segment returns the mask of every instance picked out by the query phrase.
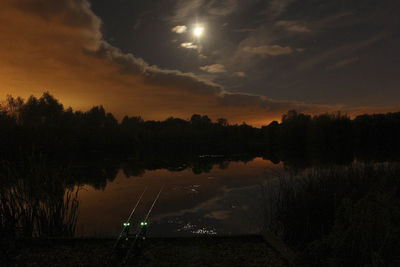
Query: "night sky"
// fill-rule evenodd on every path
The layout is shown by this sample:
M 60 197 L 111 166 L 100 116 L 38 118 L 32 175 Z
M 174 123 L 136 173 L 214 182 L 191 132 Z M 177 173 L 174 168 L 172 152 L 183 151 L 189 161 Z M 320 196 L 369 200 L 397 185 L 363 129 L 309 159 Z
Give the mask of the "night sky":
M 392 0 L 263 0 L 174 0 L 143 1 L 123 0 L 106 1 L 68 0 L 3 0 L 0 9 L 0 97 L 4 99 L 7 94 L 26 98 L 32 94 L 39 96 L 45 91 L 49 91 L 65 105 L 84 110 L 100 104 L 119 118 L 123 115 L 139 115 L 146 119 L 164 119 L 171 116 L 187 119 L 194 113 L 206 114 L 213 118 L 225 117 L 231 122 L 245 122 L 257 126 L 269 123 L 291 109 L 311 113 L 334 112 L 339 110 L 350 115 L 362 113 L 400 111 L 400 2 Z

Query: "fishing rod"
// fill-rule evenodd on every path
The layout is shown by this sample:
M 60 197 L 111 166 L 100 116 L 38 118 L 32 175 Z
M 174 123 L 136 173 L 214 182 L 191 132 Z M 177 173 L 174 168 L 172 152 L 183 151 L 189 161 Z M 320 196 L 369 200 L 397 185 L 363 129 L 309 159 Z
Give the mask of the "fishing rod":
M 135 211 L 141 200 L 143 196 L 147 190 L 148 187 L 146 187 L 142 193 L 138 201 L 132 211 L 130 215 L 127 220 L 127 222 L 129 222 Z
M 123 224 L 124 227 L 123 228 L 115 243 L 113 247 L 113 251 L 116 248 L 119 242 L 122 237 L 123 233 L 127 231 L 127 228 L 129 232 L 130 222 L 130 221 L 139 204 L 140 203 L 143 196 L 147 190 L 147 186 L 142 193 L 139 198 L 131 212 L 128 218 Z
M 160 190 L 157 196 L 152 204 L 152 205 L 147 214 L 144 221 L 145 222 L 147 221 L 151 212 L 155 205 L 155 204 L 159 198 L 162 191 L 163 191 L 164 187 L 164 185 Z
M 125 257 L 124 262 L 126 263 L 130 256 L 131 252 L 135 246 L 138 239 L 141 235 L 143 231 L 146 231 L 147 225 L 147 221 L 152 211 L 162 192 L 164 188 L 164 186 L 163 186 L 158 193 L 146 215 L 145 219 L 140 224 L 140 226 L 142 226 L 138 232 L 137 233 L 134 240 L 128 250 Z M 145 239 L 144 235 L 142 238 Z

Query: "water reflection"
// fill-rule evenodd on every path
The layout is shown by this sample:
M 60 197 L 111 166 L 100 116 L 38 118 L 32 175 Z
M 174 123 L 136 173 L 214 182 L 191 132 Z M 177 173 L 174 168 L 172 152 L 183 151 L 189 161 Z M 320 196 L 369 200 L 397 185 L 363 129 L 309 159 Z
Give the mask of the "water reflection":
M 102 236 L 113 237 L 117 235 L 141 192 L 148 186 L 148 190 L 132 222 L 136 226 L 147 211 L 159 189 L 166 186 L 150 219 L 149 235 L 168 236 L 202 234 L 244 234 L 257 232 L 262 224 L 263 197 L 260 185 L 272 177 L 274 172 L 288 171 L 297 172 L 316 164 L 333 164 L 328 161 L 303 158 L 287 159 L 283 162 L 268 159 L 253 155 L 233 155 L 226 157 L 219 155 L 172 155 L 168 156 L 146 155 L 136 155 L 127 159 L 108 157 L 95 158 L 91 160 L 69 163 L 51 162 L 37 158 L 31 158 L 18 164 L 3 163 L 0 167 L 1 182 L 0 189 L 1 205 L 0 210 L 2 232 L 15 233 L 22 228 L 25 236 Z M 341 165 L 353 162 L 353 157 L 341 158 Z
M 262 217 L 260 203 L 261 193 L 260 186 L 268 177 L 267 173 L 272 170 L 279 170 L 283 166 L 274 164 L 261 158 L 256 158 L 249 162 L 238 161 L 229 163 L 225 161 L 213 164 L 199 163 L 190 168 L 185 168 L 178 171 L 175 168 L 148 170 L 139 177 L 135 176 L 127 176 L 125 169 L 120 169 L 115 180 L 107 184 L 106 188 L 100 191 L 90 186 L 85 186 L 81 192 L 79 198 L 81 204 L 77 235 L 115 236 L 120 230 L 121 226 L 144 188 L 149 187 L 133 221 L 133 225 L 137 225 L 144 215 L 160 187 L 165 186 L 164 190 L 154 210 L 150 220 L 153 224 L 149 228 L 149 234 L 159 236 L 170 236 L 207 233 L 228 234 L 232 233 L 236 234 L 253 232 L 260 227 L 252 224 L 259 223 Z M 202 165 L 202 173 L 196 170 Z

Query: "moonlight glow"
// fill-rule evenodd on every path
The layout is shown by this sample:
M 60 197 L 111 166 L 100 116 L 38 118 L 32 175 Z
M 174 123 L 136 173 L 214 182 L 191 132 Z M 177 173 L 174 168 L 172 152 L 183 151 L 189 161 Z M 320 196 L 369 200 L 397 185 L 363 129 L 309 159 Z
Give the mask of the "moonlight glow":
M 193 31 L 193 34 L 197 37 L 199 37 L 203 35 L 204 29 L 204 28 L 200 26 L 196 26 Z

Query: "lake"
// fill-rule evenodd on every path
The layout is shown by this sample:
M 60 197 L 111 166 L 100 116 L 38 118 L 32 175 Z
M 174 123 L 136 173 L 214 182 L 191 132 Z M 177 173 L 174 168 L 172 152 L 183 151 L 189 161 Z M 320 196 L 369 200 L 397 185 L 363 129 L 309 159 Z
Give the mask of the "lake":
M 138 226 L 145 216 L 161 188 L 163 189 L 158 200 L 153 209 L 149 219 L 148 236 L 189 236 L 206 234 L 213 235 L 239 235 L 259 232 L 265 217 L 263 202 L 265 196 L 261 187 L 283 169 L 283 163 L 276 164 L 258 157 L 246 162 L 240 161 L 227 161 L 219 160 L 219 163 L 209 164 L 205 171 L 198 171 L 188 166 L 141 171 L 140 176 L 128 175 L 126 171 L 119 169 L 113 181 L 108 181 L 103 188 L 97 189 L 89 185 L 80 186 L 78 195 L 79 207 L 76 236 L 115 237 L 119 234 L 125 221 L 142 193 L 146 190 L 132 220 L 132 226 Z

